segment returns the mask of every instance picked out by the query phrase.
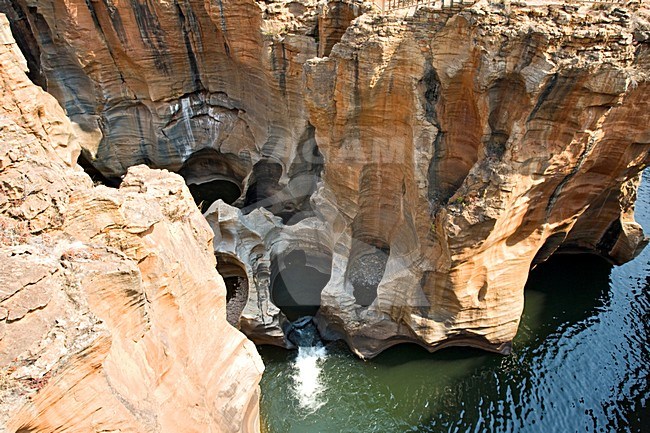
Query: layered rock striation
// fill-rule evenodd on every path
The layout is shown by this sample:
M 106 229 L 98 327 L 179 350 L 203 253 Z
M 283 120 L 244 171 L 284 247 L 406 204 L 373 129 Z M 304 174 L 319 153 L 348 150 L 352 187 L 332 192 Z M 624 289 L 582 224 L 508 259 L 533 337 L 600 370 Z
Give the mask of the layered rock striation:
M 638 173 L 649 162 L 647 22 L 630 10 L 593 11 L 587 7 L 489 9 L 479 6 L 454 15 L 422 9 L 410 19 L 366 15 L 358 19 L 327 59 L 314 59 L 306 65 L 306 98 L 317 142 L 325 160 L 321 208 L 337 210 L 321 216 L 339 236 L 332 248 L 343 272 L 323 290 L 322 327 L 343 335 L 367 357 L 396 342 L 417 340 L 430 348 L 448 344 L 467 344 L 504 352 L 515 334 L 522 309 L 527 270 L 560 248 L 596 251 L 618 263 L 631 259 L 644 241 L 643 233 L 629 212 Z M 366 244 L 390 253 L 373 303 L 367 309 L 355 295 L 354 268 L 360 264 Z M 645 30 L 634 32 L 636 20 L 644 21 Z
M 55 99 L 30 82 L 25 73 L 26 62 L 13 41 L 6 18 L 0 14 L 0 80 L 2 88 L 0 111 L 0 378 L 0 430 L 10 432 L 43 431 L 79 432 L 98 431 L 146 432 L 161 431 L 224 432 L 259 431 L 258 409 L 259 379 L 264 368 L 253 344 L 225 321 L 226 289 L 215 267 L 211 232 L 180 176 L 139 166 L 130 168 L 118 189 L 96 186 L 76 163 L 81 139 Z
M 218 240 L 214 245 L 218 263 L 231 281 L 231 320 L 256 342 L 289 345 L 282 332 L 288 317 L 314 314 L 323 336 L 345 339 L 357 354 L 368 358 L 399 342 L 415 342 L 431 350 L 448 345 L 471 345 L 505 353 L 518 328 L 528 270 L 558 250 L 594 251 L 618 263 L 631 259 L 645 240 L 633 217 L 634 190 L 640 172 L 648 163 L 648 117 L 649 23 L 647 5 L 631 2 L 625 6 L 576 4 L 492 4 L 482 1 L 458 11 L 429 8 L 382 13 L 365 3 L 312 1 L 243 1 L 103 2 L 6 0 L 1 3 L 27 50 L 33 77 L 59 100 L 86 139 L 84 158 L 108 182 L 117 182 L 129 166 L 142 163 L 179 172 L 194 191 Z

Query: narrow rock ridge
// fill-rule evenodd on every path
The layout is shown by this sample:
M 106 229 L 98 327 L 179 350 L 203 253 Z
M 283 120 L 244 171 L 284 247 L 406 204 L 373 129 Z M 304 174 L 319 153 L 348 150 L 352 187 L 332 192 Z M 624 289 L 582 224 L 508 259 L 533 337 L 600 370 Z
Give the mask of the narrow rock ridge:
M 368 3 L 320 1 L 236 1 L 138 2 L 138 8 L 110 2 L 17 0 L 0 6 L 17 17 L 12 24 L 23 41 L 37 41 L 28 58 L 41 60 L 37 71 L 85 136 L 84 157 L 106 178 L 118 181 L 128 167 L 141 163 L 180 172 L 193 189 L 218 240 L 213 247 L 230 277 L 246 281 L 248 302 L 241 308 L 231 305 L 233 320 L 254 342 L 290 345 L 282 331 L 289 315 L 312 315 L 326 338 L 344 338 L 357 354 L 368 358 L 399 342 L 415 342 L 430 350 L 450 345 L 470 345 L 505 353 L 516 332 L 523 306 L 523 288 L 530 268 L 560 250 L 594 251 L 619 264 L 632 258 L 646 242 L 641 229 L 633 220 L 633 204 L 639 172 L 648 165 L 648 85 L 650 24 L 646 2 L 627 5 L 493 3 L 482 1 L 458 11 L 420 8 L 416 11 L 380 13 Z M 222 197 L 210 190 L 213 181 L 230 192 Z M 233 288 L 232 300 L 245 296 Z
M 212 232 L 197 208 L 181 176 L 141 166 L 130 167 L 118 190 L 94 184 L 76 163 L 80 143 L 72 125 L 55 99 L 30 82 L 25 73 L 26 63 L 12 38 L 6 17 L 0 14 L 0 82 L 3 90 L 0 108 L 0 367 L 0 430 L 10 432 L 43 431 L 74 432 L 105 431 L 140 432 L 259 432 L 258 385 L 264 367 L 253 344 L 226 322 L 226 291 L 212 252 Z

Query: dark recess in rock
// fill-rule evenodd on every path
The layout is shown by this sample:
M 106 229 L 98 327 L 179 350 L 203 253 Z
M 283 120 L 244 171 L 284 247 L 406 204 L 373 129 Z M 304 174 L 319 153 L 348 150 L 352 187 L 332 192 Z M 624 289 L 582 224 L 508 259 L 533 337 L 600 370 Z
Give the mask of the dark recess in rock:
M 278 306 L 288 319 L 292 321 L 305 316 L 315 316 L 321 304 L 320 296 L 323 289 L 330 279 L 331 265 L 331 257 L 321 253 L 296 249 L 272 260 L 272 276 L 271 291 L 273 303 Z
M 379 247 L 358 241 L 355 241 L 348 270 L 348 276 L 354 289 L 353 293 L 357 304 L 367 308 L 376 299 L 378 287 L 383 277 L 390 252 L 390 248 L 384 245 Z
M 282 165 L 271 160 L 262 160 L 255 164 L 249 181 L 244 204 L 244 212 L 247 213 L 258 207 L 269 207 L 277 202 L 277 198 L 274 198 L 275 193 L 280 190 L 279 181 L 282 174 Z
M 232 326 L 239 327 L 239 319 L 248 299 L 249 285 L 244 266 L 237 258 L 224 254 L 216 254 L 217 264 L 217 270 L 223 278 L 226 288 L 226 312 L 227 320 Z
M 246 165 L 233 155 L 221 153 L 213 149 L 203 149 L 191 155 L 179 170 L 179 174 L 183 176 L 196 202 L 201 208 L 202 212 L 206 212 L 212 203 L 220 199 L 226 203 L 233 205 L 242 194 L 241 183 L 246 174 Z
M 546 261 L 551 255 L 555 253 L 565 240 L 567 236 L 567 232 L 559 232 L 555 233 L 548 238 L 544 244 L 538 251 L 535 257 L 532 262 L 533 267 L 540 263 Z
M 605 233 L 596 246 L 597 251 L 599 251 L 603 256 L 608 257 L 610 252 L 616 243 L 623 229 L 619 218 L 616 218 L 610 225 Z
M 29 18 L 19 5 L 12 1 L 8 0 L 0 0 L 0 11 L 6 15 L 10 23 L 12 33 L 27 62 L 29 70 L 27 74 L 31 81 L 45 90 L 47 90 L 47 81 L 41 70 L 40 55 L 41 57 L 40 47 L 31 28 L 31 24 Z M 36 16 L 37 12 L 35 7 L 29 7 L 29 13 Z
M 101 184 L 110 187 L 114 188 L 118 188 L 122 180 L 121 178 L 110 178 L 103 175 L 89 160 L 86 156 L 85 152 L 82 151 L 76 163 L 83 168 L 83 169 L 90 177 L 95 184 Z
M 215 180 L 197 184 L 189 184 L 188 187 L 196 203 L 200 208 L 204 214 L 214 202 L 220 199 L 226 203 L 231 205 L 241 196 L 241 190 L 237 184 L 231 181 L 222 179 Z
M 436 109 L 436 105 L 440 97 L 440 84 L 438 76 L 435 70 L 431 67 L 424 76 L 421 81 L 425 88 L 424 95 L 424 104 L 425 116 L 428 122 L 437 126 L 438 123 Z
M 311 205 L 310 199 L 320 181 L 324 163 L 323 157 L 318 148 L 314 135 L 314 128 L 310 124 L 298 144 L 298 149 L 296 157 L 288 172 L 290 179 L 288 187 L 290 198 L 287 200 L 282 208 L 276 215 L 280 216 L 285 224 L 292 225 L 306 218 L 314 215 Z

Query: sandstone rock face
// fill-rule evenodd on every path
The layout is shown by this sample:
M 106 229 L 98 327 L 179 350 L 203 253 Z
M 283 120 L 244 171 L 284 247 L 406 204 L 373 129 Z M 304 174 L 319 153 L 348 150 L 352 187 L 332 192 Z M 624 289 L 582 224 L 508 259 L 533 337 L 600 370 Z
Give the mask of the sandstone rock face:
M 559 247 L 594 250 L 619 262 L 632 258 L 644 235 L 629 213 L 631 197 L 629 183 L 648 162 L 648 43 L 634 38 L 631 12 L 602 13 L 575 10 L 569 21 L 556 7 L 492 11 L 480 7 L 447 17 L 438 12 L 422 10 L 408 21 L 367 15 L 359 18 L 327 59 L 314 59 L 306 65 L 306 97 L 319 148 L 326 160 L 320 197 L 338 212 L 322 214 L 340 236 L 331 249 L 340 251 L 341 279 L 329 283 L 323 292 L 322 327 L 343 334 L 364 355 L 373 355 L 390 344 L 415 339 L 430 348 L 455 342 L 506 351 L 516 331 L 524 297 L 523 288 L 530 265 L 546 258 Z M 351 273 L 360 261 L 355 240 L 390 252 L 373 303 L 366 309 L 355 295 Z
M 256 1 L 111 2 L 4 0 L 1 4 L 30 52 L 28 58 L 34 79 L 40 78 L 95 147 L 87 145 L 83 155 L 109 180 L 121 176 L 128 166 L 141 163 L 180 172 L 191 186 L 216 235 L 215 254 L 229 278 L 246 279 L 248 294 L 234 292 L 231 299 L 248 298 L 243 308 L 230 308 L 241 329 L 258 342 L 287 345 L 282 332 L 287 316 L 314 313 L 324 336 L 345 339 L 360 356 L 372 356 L 397 342 L 416 342 L 431 350 L 451 344 L 472 345 L 505 353 L 518 327 L 528 269 L 558 250 L 590 250 L 620 262 L 630 259 L 644 243 L 643 232 L 633 221 L 634 191 L 639 172 L 649 163 L 648 81 L 650 28 L 647 5 L 631 3 L 625 7 L 533 3 L 509 6 L 482 1 L 460 11 L 427 9 L 381 14 L 369 5 L 320 1 Z M 200 188 L 228 189 L 221 203 Z
M 253 344 L 226 322 L 224 282 L 216 271 L 212 245 L 212 234 L 180 176 L 139 166 L 130 169 L 120 188 L 94 187 L 91 180 L 75 163 L 80 147 L 74 128 L 55 99 L 31 83 L 24 74 L 25 62 L 11 37 L 7 20 L 0 14 L 0 78 L 3 90 L 0 116 L 0 430 L 10 432 L 24 431 L 223 432 L 258 431 L 258 383 L 264 368 Z
M 310 130 L 303 104 L 301 75 L 303 63 L 318 53 L 314 35 L 317 30 L 316 2 L 279 2 L 266 5 L 251 0 L 227 2 L 182 1 L 90 2 L 83 0 L 34 3 L 4 0 L 2 9 L 16 24 L 14 28 L 22 38 L 35 42 L 27 45 L 32 57 L 39 60 L 34 70 L 42 69 L 48 89 L 62 104 L 73 122 L 96 138 L 95 145 L 85 145 L 85 155 L 105 177 L 115 179 L 124 174 L 127 167 L 142 163 L 177 171 L 197 163 L 191 156 L 207 159 L 213 170 L 191 181 L 199 183 L 220 175 L 242 187 L 251 171 L 264 171 L 264 165 L 291 163 L 296 156 L 295 143 L 309 139 Z M 299 33 L 279 38 L 279 34 L 295 28 Z

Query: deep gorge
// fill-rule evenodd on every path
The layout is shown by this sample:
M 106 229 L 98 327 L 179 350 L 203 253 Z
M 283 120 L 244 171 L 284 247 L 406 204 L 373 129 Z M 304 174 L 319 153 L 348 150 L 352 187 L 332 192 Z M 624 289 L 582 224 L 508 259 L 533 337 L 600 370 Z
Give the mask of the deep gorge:
M 456 8 L 426 6 L 389 12 L 357 1 L 82 1 L 0 0 L 0 12 L 6 15 L 2 72 L 4 85 L 1 223 L 4 258 L 25 271 L 0 298 L 0 360 L 8 381 L 6 419 L 13 431 L 46 431 L 91 421 L 57 416 L 67 404 L 62 396 L 84 383 L 116 397 L 104 406 L 89 396 L 76 396 L 84 408 L 97 411 L 97 425 L 129 431 L 257 431 L 261 362 L 252 342 L 279 375 L 289 375 L 275 360 L 294 356 L 265 346 L 295 349 L 296 320 L 308 316 L 317 330 L 319 345 L 296 355 L 312 367 L 335 360 L 351 366 L 348 356 L 409 364 L 411 357 L 435 364 L 448 352 L 471 365 L 473 356 L 451 346 L 470 347 L 501 355 L 481 355 L 491 363 L 519 362 L 531 304 L 525 287 L 530 276 L 562 253 L 590 253 L 618 266 L 637 257 L 648 241 L 633 213 L 641 173 L 650 160 L 649 105 L 650 15 L 646 4 L 632 1 L 624 4 L 479 2 Z M 25 253 L 48 264 L 41 272 L 58 281 L 38 296 L 29 288 L 46 277 L 31 271 Z M 373 432 L 441 425 L 387 423 Z M 600 272 L 602 263 L 576 261 L 582 272 Z M 189 412 L 206 423 L 188 427 L 183 420 Z M 262 428 L 283 431 L 267 413 Z M 349 374 L 370 374 L 365 367 L 352 366 Z M 52 381 L 75 374 L 86 379 Z M 263 379 L 263 390 L 280 386 Z M 61 341 L 56 352 L 48 341 Z

